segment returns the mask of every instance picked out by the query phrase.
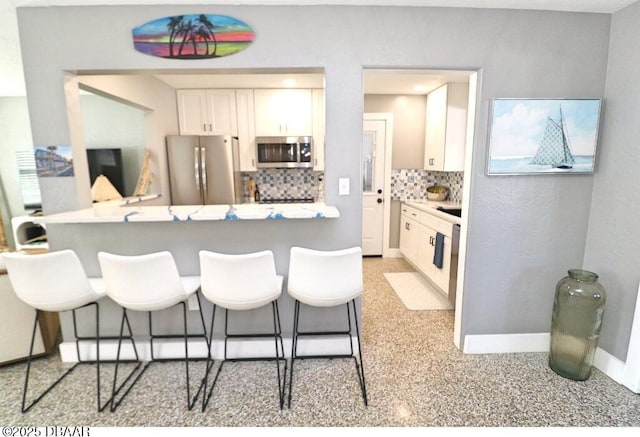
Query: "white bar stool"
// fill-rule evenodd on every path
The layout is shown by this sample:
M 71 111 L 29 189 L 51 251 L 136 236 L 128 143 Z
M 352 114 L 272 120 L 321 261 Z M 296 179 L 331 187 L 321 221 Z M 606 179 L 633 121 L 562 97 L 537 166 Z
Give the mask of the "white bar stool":
M 154 339 L 184 338 L 187 403 L 188 410 L 192 409 L 203 387 L 202 382 L 192 400 L 190 388 L 188 338 L 203 338 L 207 345 L 207 351 L 210 350 L 209 341 L 206 335 L 206 327 L 200 305 L 198 291 L 200 284 L 200 276 L 180 276 L 173 257 L 168 251 L 142 255 L 130 256 L 99 252 L 98 257 L 105 284 L 107 296 L 123 308 L 119 339 L 123 338 L 124 324 L 127 323 L 130 335 L 133 335 L 128 320 L 127 311 L 143 311 L 148 313 L 148 319 L 151 355 L 151 359 L 139 373 L 123 395 L 116 401 L 117 390 L 116 386 L 121 347 L 121 341 L 118 342 L 115 373 L 113 383 L 113 399 L 110 411 L 115 411 L 142 375 L 153 362 L 182 360 L 172 358 L 156 359 L 154 353 Z M 184 333 L 180 334 L 153 335 L 152 312 L 168 309 L 175 305 L 182 305 Z M 195 294 L 197 298 L 203 334 L 188 334 L 186 301 Z
M 288 282 L 288 294 L 295 300 L 294 309 L 294 318 L 288 400 L 288 406 L 291 407 L 294 363 L 295 359 L 326 358 L 354 358 L 364 404 L 368 404 L 362 356 L 362 351 L 355 299 L 361 296 L 363 287 L 362 268 L 362 252 L 360 247 L 331 251 L 321 251 L 297 247 L 291 247 Z M 303 332 L 299 331 L 300 303 L 317 308 L 346 305 L 348 326 L 347 330 L 322 331 L 318 332 L 312 331 Z M 297 355 L 298 336 L 346 336 L 349 342 L 351 354 L 319 355 Z M 351 314 L 349 308 L 351 302 L 353 309 L 353 316 L 357 338 L 359 361 L 354 352 L 351 337 Z
M 213 338 L 215 314 L 217 306 L 225 309 L 225 327 L 224 358 L 218 369 L 208 394 L 203 399 L 202 411 L 205 411 L 223 366 L 226 361 L 276 360 L 279 403 L 281 410 L 284 404 L 284 395 L 287 367 L 281 335 L 281 330 L 277 299 L 281 296 L 283 277 L 276 274 L 274 258 L 272 251 L 263 251 L 249 254 L 231 255 L 216 253 L 208 251 L 199 251 L 202 294 L 213 304 L 209 336 Z M 230 334 L 228 328 L 229 310 L 242 311 L 253 310 L 271 303 L 274 333 L 250 333 Z M 247 338 L 259 338 L 262 337 L 273 337 L 275 342 L 275 355 L 267 357 L 235 358 L 228 358 L 227 353 L 228 339 Z M 208 383 L 209 370 L 213 366 L 208 362 L 205 380 L 205 388 Z M 281 380 L 280 360 L 284 360 L 284 372 Z
M 69 249 L 53 252 L 40 254 L 8 253 L 3 254 L 8 274 L 13 290 L 22 301 L 36 309 L 36 313 L 29 351 L 22 401 L 22 412 L 26 413 L 80 364 L 96 364 L 97 409 L 101 412 L 109 403 L 110 399 L 101 405 L 100 365 L 100 347 L 99 300 L 106 296 L 101 278 L 88 278 L 82 265 L 75 252 Z M 26 402 L 35 336 L 41 311 L 56 312 L 68 311 L 72 311 L 74 331 L 78 362 L 66 371 L 51 385 L 26 407 Z M 93 306 L 95 311 L 95 336 L 78 336 L 76 320 L 76 310 Z M 79 345 L 81 341 L 96 342 L 96 360 L 82 360 Z

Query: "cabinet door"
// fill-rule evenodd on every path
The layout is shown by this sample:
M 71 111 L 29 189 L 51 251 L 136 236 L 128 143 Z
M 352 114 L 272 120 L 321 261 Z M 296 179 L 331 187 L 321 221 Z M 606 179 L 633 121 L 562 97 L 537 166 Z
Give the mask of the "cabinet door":
M 407 260 L 414 264 L 416 264 L 418 260 L 418 244 L 419 236 L 418 232 L 419 228 L 419 223 L 414 220 L 410 219 L 405 216 L 403 216 L 401 220 L 400 243 L 400 251 Z
M 324 93 L 324 89 L 312 89 L 313 109 L 313 121 L 314 163 L 313 169 L 316 171 L 324 171 L 325 167 L 324 157 L 325 141 L 325 114 Z
M 404 257 L 416 266 L 418 262 L 419 232 L 421 226 L 418 220 L 418 213 L 411 208 L 403 205 L 402 208 L 399 248 Z
M 447 85 L 444 85 L 428 94 L 427 98 L 426 115 L 426 120 L 424 168 L 428 170 L 441 171 L 444 167 L 444 153 L 446 125 L 447 95 Z
M 241 89 L 236 91 L 238 122 L 238 136 L 240 163 L 240 171 L 257 171 L 256 162 L 255 126 L 254 109 L 254 99 L 253 90 Z
M 254 91 L 255 124 L 256 136 L 301 136 L 312 135 L 313 131 L 311 90 L 297 89 L 274 90 L 260 89 Z
M 194 89 L 187 90 L 177 90 L 177 98 L 179 127 L 181 135 L 228 135 L 237 136 L 237 120 L 235 90 L 229 89 L 212 90 Z
M 0 336 L 0 365 L 24 358 L 28 355 L 29 344 L 33 328 L 33 323 L 36 311 L 18 298 L 13 290 L 7 274 L 2 273 L 0 276 L 0 328 L 2 333 Z M 34 347 L 34 354 L 39 355 L 45 353 L 45 347 L 40 329 L 37 329 Z
M 193 89 L 195 90 L 177 90 L 177 98 L 179 129 L 181 135 L 208 135 L 207 127 L 208 123 L 207 106 L 207 99 L 205 90 Z
M 424 169 L 438 171 L 463 171 L 466 140 L 466 133 L 468 98 L 468 83 L 450 83 L 444 85 L 428 94 L 427 99 Z
M 451 239 L 445 236 L 444 238 L 443 261 L 443 265 L 441 269 L 432 264 L 432 269 L 429 276 L 433 283 L 438 286 L 447 297 L 448 295 L 450 277 L 451 245 Z M 435 251 L 435 230 L 433 233 L 433 247 Z
M 220 89 L 218 90 L 206 90 L 206 100 L 208 119 L 208 135 L 227 135 L 238 136 L 237 122 L 236 99 L 235 89 Z
M 432 279 L 432 271 L 436 268 L 433 262 L 435 247 L 435 232 L 429 227 L 424 225 L 420 225 L 419 233 L 418 252 L 418 258 L 417 267 L 424 275 Z

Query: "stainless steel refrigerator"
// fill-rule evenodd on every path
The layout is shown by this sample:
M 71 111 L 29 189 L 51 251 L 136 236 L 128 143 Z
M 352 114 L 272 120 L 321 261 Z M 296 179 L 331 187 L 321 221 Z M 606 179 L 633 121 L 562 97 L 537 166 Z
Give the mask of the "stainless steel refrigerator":
M 238 139 L 230 136 L 167 136 L 166 141 L 170 183 L 171 201 L 172 205 L 227 204 L 241 203 L 242 195 L 242 183 L 239 168 Z

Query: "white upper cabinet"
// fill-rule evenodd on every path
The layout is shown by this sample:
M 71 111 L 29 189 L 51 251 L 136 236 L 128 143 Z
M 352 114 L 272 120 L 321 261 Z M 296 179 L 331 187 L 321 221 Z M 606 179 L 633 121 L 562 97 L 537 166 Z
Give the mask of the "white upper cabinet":
M 236 89 L 238 120 L 238 136 L 240 163 L 240 171 L 257 171 L 256 162 L 255 122 L 254 111 L 254 97 L 253 90 L 249 89 Z
M 424 169 L 438 171 L 463 171 L 466 137 L 468 97 L 468 83 L 447 83 L 428 94 L 426 109 L 426 123 Z
M 313 106 L 312 93 L 310 89 L 254 89 L 255 131 L 255 136 L 313 136 Z
M 313 169 L 316 171 L 324 171 L 325 167 L 324 150 L 325 152 L 325 114 L 324 89 L 312 89 L 313 109 L 313 125 L 314 157 L 313 155 L 314 164 Z
M 238 128 L 236 110 L 236 98 L 235 89 L 182 89 L 177 91 L 177 98 L 180 135 L 227 135 L 238 136 Z
M 239 146 L 240 170 L 246 172 L 257 171 L 256 162 L 256 136 L 312 136 L 314 141 L 313 170 L 324 171 L 325 106 L 323 89 L 250 89 L 177 89 L 177 98 L 180 135 L 230 135 L 238 137 Z

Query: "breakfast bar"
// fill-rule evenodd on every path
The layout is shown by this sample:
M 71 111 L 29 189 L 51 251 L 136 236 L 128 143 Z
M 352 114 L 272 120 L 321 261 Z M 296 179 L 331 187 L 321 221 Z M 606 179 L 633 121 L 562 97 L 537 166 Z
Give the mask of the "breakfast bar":
M 77 253 L 89 277 L 102 276 L 97 254 L 102 251 L 123 255 L 136 255 L 164 251 L 171 252 L 181 275 L 200 275 L 199 250 L 236 254 L 270 250 L 274 253 L 277 274 L 284 276 L 284 285 L 279 304 L 284 342 L 290 341 L 293 318 L 293 300 L 288 296 L 286 286 L 291 246 L 305 247 L 321 250 L 330 250 L 341 248 L 329 245 L 336 233 L 336 226 L 340 216 L 338 208 L 321 203 L 209 205 L 151 206 L 134 205 L 124 202 L 106 202 L 89 208 L 39 217 L 33 220 L 46 226 L 50 250 L 72 249 Z M 235 315 L 229 322 L 229 329 L 241 332 L 267 330 L 272 322 L 269 308 L 259 308 Z M 117 335 L 120 318 L 120 308 L 106 297 L 100 306 L 101 335 Z M 330 329 L 342 326 L 343 315 L 338 307 L 305 316 L 310 329 Z M 77 358 L 70 314 L 60 313 L 63 341 L 60 348 L 62 360 L 73 361 Z M 154 328 L 170 333 L 181 333 L 179 312 L 169 309 L 154 316 Z M 311 353 L 344 353 L 345 344 L 338 341 L 335 352 L 331 342 L 304 339 L 299 346 Z M 269 341 L 253 340 L 234 343 L 230 352 L 250 355 L 274 346 Z M 144 333 L 148 330 L 146 314 L 133 312 L 129 317 L 134 333 Z M 79 334 L 91 334 L 94 328 L 90 317 L 85 318 L 78 312 Z M 160 356 L 172 356 L 180 351 L 179 342 L 169 342 L 159 350 Z M 101 355 L 106 359 L 115 353 L 116 343 L 101 342 Z M 202 330 L 198 317 L 190 317 L 189 329 L 196 333 Z M 208 324 L 210 320 L 211 304 L 201 298 L 202 309 Z M 193 344 L 195 354 L 204 355 L 204 344 Z M 198 301 L 192 298 L 189 303 L 190 312 L 196 314 Z M 222 340 L 214 338 L 213 345 L 214 357 L 220 350 L 217 342 Z M 80 352 L 91 357 L 94 352 L 88 349 Z M 145 351 L 144 337 L 140 343 Z
M 320 203 L 305 203 L 259 204 L 255 203 L 224 205 L 179 205 L 157 206 L 136 206 L 126 202 L 105 202 L 105 204 L 96 204 L 91 208 L 35 218 L 33 222 L 42 224 L 61 223 L 102 223 L 135 222 L 197 221 L 240 220 L 291 219 L 308 219 L 339 218 L 339 213 L 337 208 Z

